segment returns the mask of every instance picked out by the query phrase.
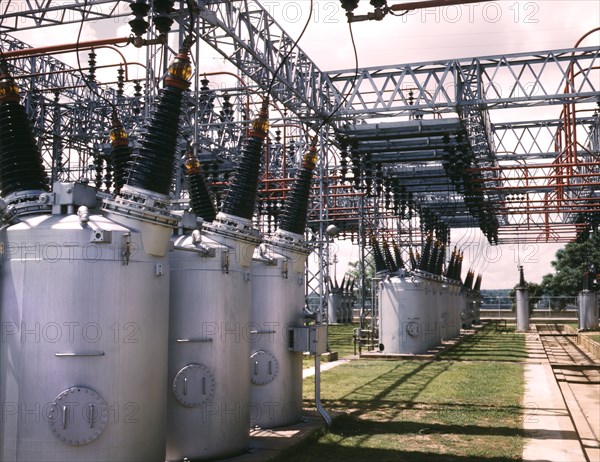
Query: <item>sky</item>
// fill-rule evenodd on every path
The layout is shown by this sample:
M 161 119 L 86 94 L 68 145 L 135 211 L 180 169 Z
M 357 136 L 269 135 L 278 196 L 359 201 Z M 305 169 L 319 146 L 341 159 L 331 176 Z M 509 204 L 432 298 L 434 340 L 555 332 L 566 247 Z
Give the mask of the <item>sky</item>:
M 403 17 L 386 16 L 382 21 L 356 22 L 352 26 L 357 49 L 359 67 L 366 67 L 525 52 L 573 47 L 581 35 L 600 25 L 600 2 L 596 0 L 546 0 L 526 1 L 500 0 L 411 12 Z M 465 251 L 464 272 L 468 267 L 483 275 L 483 289 L 512 288 L 518 280 L 517 264 L 524 264 L 527 281 L 540 282 L 543 275 L 552 271 L 550 263 L 561 244 L 534 244 L 491 247 L 477 230 L 452 230 L 452 243 L 461 243 Z M 309 26 L 299 45 L 321 70 L 353 69 L 355 64 L 345 13 L 338 0 L 315 0 Z M 309 18 L 310 0 L 266 0 L 261 2 L 290 36 L 297 37 Z M 49 29 L 32 30 L 18 36 L 33 47 L 75 40 L 79 26 L 74 24 L 62 28 L 60 34 L 49 33 Z M 84 24 L 81 40 L 130 35 L 126 17 L 114 21 Z M 349 262 L 358 260 L 358 249 L 346 241 L 335 241 L 334 248 L 338 261 L 335 265 L 338 281 L 343 277 Z M 206 45 L 202 50 L 198 65 L 205 72 L 231 70 L 228 64 Z M 128 47 L 121 50 L 129 61 L 146 62 L 145 51 Z M 547 118 L 558 117 L 560 106 L 536 109 Z M 367 0 L 361 0 L 355 14 L 363 14 L 373 9 Z M 507 112 L 492 115 L 492 121 L 511 120 L 516 116 Z M 98 63 L 102 62 L 103 54 L 114 63 L 114 50 L 98 51 Z M 600 33 L 586 39 L 583 45 L 600 45 Z M 56 56 L 71 65 L 77 65 L 73 55 Z M 141 66 L 132 67 L 132 73 L 142 76 L 146 70 Z

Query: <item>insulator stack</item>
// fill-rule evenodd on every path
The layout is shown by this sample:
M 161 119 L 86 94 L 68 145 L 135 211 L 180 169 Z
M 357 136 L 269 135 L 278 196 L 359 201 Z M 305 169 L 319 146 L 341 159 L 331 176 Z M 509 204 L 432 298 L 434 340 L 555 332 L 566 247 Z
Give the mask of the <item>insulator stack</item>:
M 410 248 L 409 251 L 409 258 L 411 266 L 412 271 L 413 270 L 417 269 L 417 261 L 418 259 L 416 258 L 412 248 Z
M 396 273 L 398 271 L 398 267 L 393 257 L 388 244 L 387 241 L 384 241 L 383 246 L 383 253 L 385 260 L 387 269 L 392 273 Z
M 242 149 L 240 162 L 236 166 L 231 183 L 226 192 L 222 209 L 223 213 L 251 220 L 254 212 L 259 179 L 263 144 L 267 134 L 268 126 L 268 99 L 265 99 L 259 112 L 258 116 L 253 122 L 246 140 Z
M 435 264 L 435 268 L 434 273 L 437 275 L 442 275 L 444 262 L 446 253 L 446 248 L 445 244 L 441 243 L 440 247 L 440 251 L 438 253 L 438 257 Z
M 133 154 L 132 163 L 129 169 L 126 184 L 165 195 L 169 194 L 173 176 L 178 135 L 178 129 L 184 90 L 188 88 L 192 70 L 186 49 L 184 48 L 169 67 L 169 75 L 165 80 L 165 87 L 159 97 L 157 108 L 153 111 L 147 132 L 141 139 L 141 147 L 138 152 Z
M 119 194 L 121 188 L 125 183 L 127 172 L 127 167 L 132 157 L 132 149 L 129 145 L 128 136 L 115 113 L 113 111 L 112 124 L 112 128 L 110 132 L 111 150 L 110 160 L 111 162 L 113 172 L 114 194 Z
M 435 274 L 435 270 L 440 251 L 440 245 L 439 241 L 435 241 L 431 252 L 430 257 L 428 262 L 426 262 L 427 266 L 426 271 L 432 274 Z
M 526 283 L 524 273 L 524 267 L 520 265 L 518 268 L 520 276 L 519 277 L 519 287 L 526 287 L 527 284 Z
M 13 79 L 3 68 L 0 72 L 0 192 L 5 198 L 16 192 L 27 191 L 43 191 L 47 189 L 47 180 L 40 153 L 32 133 L 30 122 L 24 108 L 20 103 L 19 91 Z
M 427 237 L 423 250 L 421 257 L 419 260 L 419 264 L 418 266 L 420 270 L 427 271 L 431 254 L 433 242 L 433 237 L 430 233 Z
M 454 269 L 455 264 L 456 250 L 453 250 L 451 254 L 450 259 L 447 266 L 446 271 L 444 274 L 445 277 L 450 278 L 452 273 Z
M 393 248 L 395 261 L 398 268 L 400 269 L 404 269 L 405 267 L 404 261 L 403 261 L 399 246 L 395 243 L 393 243 Z
M 169 32 L 174 21 L 170 16 L 173 11 L 174 0 L 154 0 L 153 4 L 154 12 L 153 23 L 155 28 L 158 30 L 161 35 L 167 34 Z
M 212 196 L 210 192 L 206 181 L 202 172 L 200 161 L 196 158 L 192 152 L 188 152 L 185 163 L 185 172 L 188 178 L 189 183 L 188 187 L 191 209 L 196 216 L 202 218 L 204 221 L 211 222 L 215 219 L 217 213 L 214 204 Z
M 476 279 L 475 282 L 473 289 L 474 291 L 479 292 L 481 288 L 482 279 L 482 275 L 480 274 L 479 274 Z
M 96 58 L 96 53 L 92 50 L 88 55 L 89 58 L 88 63 L 89 68 L 88 79 L 90 82 L 94 82 L 96 77 L 95 73 L 96 71 L 96 63 L 97 65 Z
M 279 223 L 279 228 L 286 231 L 300 235 L 304 234 L 306 224 L 308 207 L 312 182 L 312 175 L 317 162 L 316 147 L 316 138 L 310 146 L 302 161 L 301 168 L 298 169 L 290 192 L 283 209 Z
M 471 290 L 473 285 L 473 281 L 474 273 L 473 274 L 472 270 L 469 270 L 466 275 L 465 280 L 463 284 L 464 286 L 467 290 Z
M 381 273 L 387 271 L 387 266 L 381 250 L 374 237 L 371 237 L 371 244 L 373 252 L 375 265 L 375 270 L 376 274 Z
M 136 0 L 136 2 L 129 5 L 130 8 L 135 17 L 134 19 L 129 21 L 132 31 L 136 37 L 139 37 L 145 33 L 149 27 L 149 23 L 145 20 L 145 16 L 147 16 L 149 10 L 149 6 L 146 2 L 146 0 Z

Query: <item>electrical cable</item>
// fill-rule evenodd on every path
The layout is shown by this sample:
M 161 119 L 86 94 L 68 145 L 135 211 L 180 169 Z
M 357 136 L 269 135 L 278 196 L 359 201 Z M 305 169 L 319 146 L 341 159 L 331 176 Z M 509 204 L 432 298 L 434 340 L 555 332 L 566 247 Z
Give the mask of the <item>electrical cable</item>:
M 307 29 L 312 17 L 313 9 L 313 4 L 314 0 L 310 0 L 310 4 L 309 15 L 307 20 L 299 36 L 294 42 L 292 46 L 285 56 L 282 59 L 280 63 L 276 69 L 273 75 L 266 93 L 267 93 L 267 98 L 270 94 L 272 89 L 275 83 L 277 76 L 285 63 L 293 51 L 298 45 L 299 41 L 301 40 Z M 187 0 L 188 2 L 191 0 Z
M 323 126 L 329 122 L 341 107 L 347 100 L 354 89 L 358 78 L 359 71 L 358 54 L 354 36 L 352 27 L 352 23 L 349 22 L 348 24 L 351 41 L 355 62 L 355 73 L 354 77 L 351 82 L 351 86 L 346 94 L 334 109 L 322 122 L 314 132 L 319 133 Z

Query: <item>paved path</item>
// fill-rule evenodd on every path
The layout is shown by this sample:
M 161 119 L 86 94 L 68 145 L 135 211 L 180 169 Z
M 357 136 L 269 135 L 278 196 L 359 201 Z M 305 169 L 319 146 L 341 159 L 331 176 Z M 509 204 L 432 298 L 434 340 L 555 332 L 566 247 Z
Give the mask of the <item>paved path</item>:
M 523 455 L 523 462 L 573 462 L 600 461 L 600 450 L 597 437 L 600 432 L 600 390 L 599 371 L 587 357 L 569 338 L 557 332 L 543 332 L 542 337 L 535 332 L 525 334 L 529 358 L 525 367 L 525 388 L 524 405 L 529 410 L 524 417 L 524 428 L 528 436 Z

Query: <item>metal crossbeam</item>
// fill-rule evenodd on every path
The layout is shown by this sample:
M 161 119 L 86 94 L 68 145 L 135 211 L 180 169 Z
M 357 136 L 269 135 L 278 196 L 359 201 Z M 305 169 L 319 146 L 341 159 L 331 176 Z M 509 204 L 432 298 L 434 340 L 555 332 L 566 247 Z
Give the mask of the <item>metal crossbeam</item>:
M 287 34 L 257 1 L 234 2 L 224 1 L 207 1 L 201 10 L 200 16 L 207 25 L 213 26 L 201 34 L 202 39 L 240 70 L 244 74 L 256 83 L 261 90 L 266 91 L 275 74 L 276 78 L 271 94 L 293 112 L 305 118 L 318 118 L 328 115 L 341 98 L 340 94 L 328 79 L 327 75 L 321 72 L 313 61 L 295 44 L 295 40 Z
M 420 110 L 425 113 L 442 112 L 455 112 L 459 107 L 474 106 L 483 109 L 527 107 L 554 104 L 596 102 L 600 91 L 600 82 L 597 77 L 597 68 L 600 64 L 600 47 L 555 50 L 452 60 L 444 62 L 430 62 L 374 67 L 360 69 L 356 83 L 354 69 L 326 72 L 331 81 L 338 85 L 342 94 L 351 92 L 343 112 L 347 116 L 367 117 L 382 116 L 401 113 L 408 116 Z
M 132 15 L 128 6 L 130 2 L 123 0 L 13 0 L 3 0 L 0 4 L 0 15 L 3 19 L 0 28 L 0 32 L 13 32 L 78 23 L 85 17 L 90 21 L 106 20 L 107 19 L 114 20 L 119 17 Z

